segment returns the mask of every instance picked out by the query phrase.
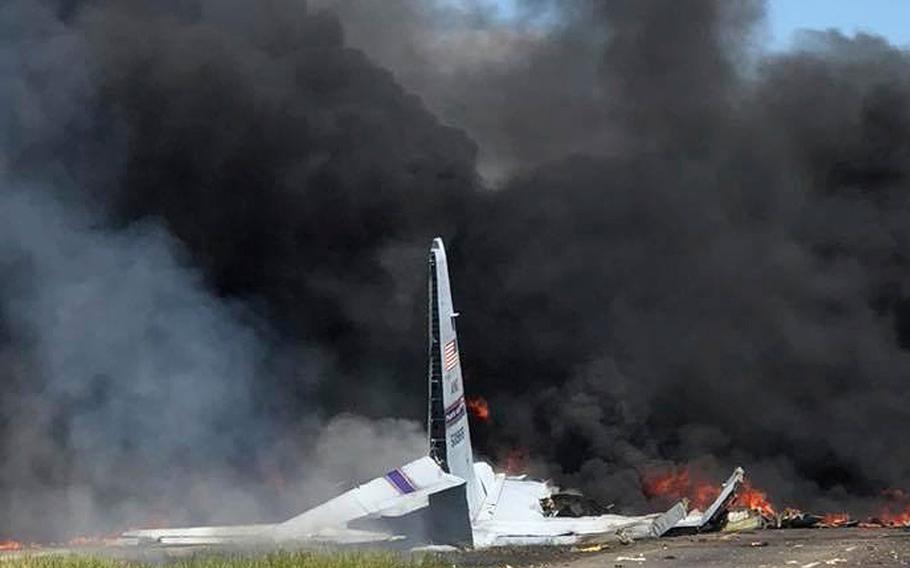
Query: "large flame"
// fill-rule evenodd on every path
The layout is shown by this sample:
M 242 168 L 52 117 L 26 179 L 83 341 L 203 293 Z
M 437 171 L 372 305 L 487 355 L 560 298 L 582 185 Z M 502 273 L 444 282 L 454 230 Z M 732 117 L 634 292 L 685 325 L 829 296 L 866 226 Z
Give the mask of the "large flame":
M 645 496 L 652 498 L 658 498 L 670 500 L 688 499 L 694 509 L 705 510 L 720 493 L 719 485 L 702 478 L 694 479 L 689 467 L 679 467 L 663 471 L 646 473 L 642 478 L 642 490 Z
M 485 422 L 490 420 L 490 408 L 488 403 L 482 396 L 470 396 L 466 398 L 466 404 L 469 410 L 474 417 Z
M 693 509 L 705 510 L 720 493 L 720 486 L 714 482 L 706 481 L 703 475 L 696 473 L 689 466 L 679 466 L 659 471 L 646 472 L 642 477 L 642 491 L 648 498 L 660 498 L 670 500 L 688 499 Z M 862 527 L 910 527 L 910 493 L 897 489 L 890 489 L 883 492 L 882 496 L 886 502 L 877 514 L 857 524 Z M 778 517 L 777 510 L 768 498 L 767 493 L 753 486 L 750 481 L 745 480 L 729 508 L 753 511 L 772 521 Z M 836 527 L 851 526 L 856 523 L 847 512 L 825 514 L 816 526 L 823 527 Z M 784 517 L 788 512 L 797 515 L 801 514 L 800 510 L 791 508 L 784 511 Z
M 910 526 L 910 494 L 900 489 L 887 489 L 882 494 L 887 501 L 886 505 L 880 511 L 875 519 L 871 519 L 867 522 L 872 525 L 877 524 L 888 527 L 901 527 Z
M 757 512 L 763 516 L 768 518 L 772 518 L 776 515 L 776 511 L 768 499 L 766 493 L 753 487 L 749 481 L 745 481 L 732 505 L 733 508 L 737 508 L 746 509 Z
M 699 474 L 694 474 L 692 469 L 686 465 L 659 472 L 651 472 L 644 475 L 642 479 L 642 491 L 648 498 L 662 498 L 671 500 L 688 499 L 692 507 L 703 511 L 717 498 L 721 490 L 721 486 L 715 481 L 709 481 L 705 475 Z M 765 492 L 757 489 L 747 481 L 742 486 L 737 496 L 730 506 L 735 509 L 746 509 L 755 511 L 768 518 L 774 517 L 776 513 Z
M 679 498 L 687 496 L 691 485 L 689 477 L 689 472 L 687 468 L 679 470 L 672 470 L 661 473 L 654 473 L 646 474 L 642 482 L 642 488 L 645 495 L 649 497 L 666 497 Z

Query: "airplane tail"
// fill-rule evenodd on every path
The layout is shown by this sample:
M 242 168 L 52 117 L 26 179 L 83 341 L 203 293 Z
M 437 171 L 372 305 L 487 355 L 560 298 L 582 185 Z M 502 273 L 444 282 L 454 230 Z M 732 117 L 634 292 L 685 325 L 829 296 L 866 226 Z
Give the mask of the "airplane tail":
M 429 256 L 429 398 L 428 421 L 429 449 L 430 456 L 447 472 L 465 480 L 468 505 L 471 518 L 475 517 L 483 502 L 482 489 L 475 473 L 458 343 L 455 326 L 455 319 L 458 314 L 454 311 L 445 250 L 442 240 L 436 237 L 432 244 Z

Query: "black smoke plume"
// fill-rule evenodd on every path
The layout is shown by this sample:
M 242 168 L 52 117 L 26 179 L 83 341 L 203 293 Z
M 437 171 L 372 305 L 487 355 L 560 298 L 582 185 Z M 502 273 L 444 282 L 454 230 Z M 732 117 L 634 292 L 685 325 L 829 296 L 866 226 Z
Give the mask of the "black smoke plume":
M 631 509 L 642 509 L 641 472 L 658 465 L 696 461 L 718 476 L 739 463 L 779 501 L 818 507 L 864 506 L 883 489 L 909 483 L 910 454 L 893 438 L 907 420 L 910 320 L 907 154 L 910 147 L 910 58 L 878 37 L 809 32 L 791 53 L 766 54 L 759 45 L 763 6 L 750 1 L 527 1 L 515 23 L 504 22 L 482 7 L 457 8 L 431 2 L 171 0 L 167 2 L 15 0 L 1 7 L 0 99 L 4 103 L 0 248 L 0 452 L 0 533 L 55 535 L 150 521 L 148 510 L 173 522 L 278 516 L 339 489 L 325 480 L 363 460 L 364 441 L 399 439 L 388 460 L 420 447 L 413 422 L 367 421 L 338 413 L 423 419 L 426 244 L 438 233 L 449 242 L 468 390 L 491 399 L 494 423 L 478 426 L 479 450 L 496 458 L 518 447 L 555 478 Z
M 546 462 L 558 464 L 557 472 L 607 499 L 630 505 L 640 499 L 641 473 L 664 462 L 698 462 L 719 477 L 738 462 L 780 502 L 824 508 L 851 505 L 890 486 L 903 486 L 910 475 L 910 456 L 890 439 L 907 416 L 908 300 L 907 164 L 909 92 L 907 54 L 872 36 L 844 37 L 834 32 L 808 34 L 794 53 L 764 55 L 747 52 L 761 9 L 750 3 L 607 2 L 589 5 L 584 22 L 601 21 L 605 37 L 597 60 L 612 143 L 520 174 L 493 195 L 474 229 L 460 244 L 458 284 L 465 316 L 461 330 L 474 384 L 505 401 L 497 426 Z M 497 349 L 485 349 L 485 330 L 497 329 Z

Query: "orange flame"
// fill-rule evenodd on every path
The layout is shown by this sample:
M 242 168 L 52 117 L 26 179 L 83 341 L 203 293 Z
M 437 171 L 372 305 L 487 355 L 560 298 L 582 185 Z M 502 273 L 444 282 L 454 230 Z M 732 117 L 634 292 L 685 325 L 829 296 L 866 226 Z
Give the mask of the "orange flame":
M 868 524 L 873 525 L 877 524 L 887 527 L 901 527 L 910 526 L 910 495 L 902 490 L 898 489 L 887 489 L 882 494 L 889 502 L 882 509 L 875 519 L 869 519 Z
M 24 547 L 22 543 L 14 540 L 0 540 L 0 551 L 15 551 L 22 550 Z
M 834 528 L 844 526 L 850 523 L 851 521 L 850 515 L 844 512 L 842 513 L 831 513 L 824 515 L 822 519 L 817 525 L 826 528 Z
M 646 496 L 651 497 L 666 496 L 676 498 L 686 496 L 690 488 L 690 482 L 688 469 L 684 469 L 677 471 L 670 471 L 662 474 L 650 473 L 642 480 L 643 490 Z
M 688 499 L 693 509 L 705 510 L 720 493 L 720 485 L 700 480 L 687 465 L 656 472 L 647 472 L 642 475 L 642 493 L 649 498 L 662 498 L 670 500 Z M 861 522 L 856 522 L 847 512 L 831 513 L 824 515 L 817 525 L 824 528 L 850 526 L 855 525 L 868 528 L 885 527 L 910 527 L 910 493 L 897 489 L 888 489 L 881 493 L 886 502 L 877 514 Z M 731 509 L 744 509 L 756 512 L 767 519 L 775 519 L 778 515 L 775 507 L 768 498 L 767 493 L 754 487 L 747 479 L 731 504 Z M 786 509 L 783 514 L 800 514 L 799 509 Z
M 683 467 L 661 472 L 652 472 L 645 474 L 642 480 L 642 490 L 645 496 L 652 498 L 663 498 L 671 500 L 688 499 L 692 507 L 702 510 L 706 509 L 719 494 L 720 486 L 706 481 L 693 480 L 688 467 Z
M 766 493 L 754 488 L 749 481 L 745 481 L 732 506 L 747 509 L 757 512 L 763 516 L 770 518 L 776 515 L 775 510 L 767 498 Z
M 490 420 L 490 410 L 488 402 L 482 396 L 471 396 L 466 398 L 466 404 L 469 410 L 474 417 L 485 422 Z
M 719 484 L 699 478 L 694 478 L 689 467 L 681 467 L 660 473 L 647 473 L 642 480 L 642 492 L 649 498 L 657 497 L 675 500 L 686 498 L 694 509 L 705 510 L 720 494 L 721 488 Z M 747 481 L 743 485 L 731 506 L 735 508 L 754 510 L 766 517 L 771 517 L 775 516 L 775 510 L 768 499 L 766 493 L 755 488 Z
M 904 511 L 899 513 L 887 513 L 879 516 L 881 526 L 890 527 L 905 527 L 910 526 L 910 511 Z

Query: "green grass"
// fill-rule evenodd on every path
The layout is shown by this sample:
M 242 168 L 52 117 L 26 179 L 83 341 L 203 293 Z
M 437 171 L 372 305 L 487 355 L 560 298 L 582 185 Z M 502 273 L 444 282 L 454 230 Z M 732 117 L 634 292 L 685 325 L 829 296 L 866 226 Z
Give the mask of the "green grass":
M 139 561 L 118 559 L 101 556 L 63 555 L 25 555 L 15 558 L 0 559 L 0 568 L 208 568 L 446 568 L 446 564 L 436 557 L 428 555 L 407 555 L 377 552 L 278 552 L 262 555 L 199 555 L 169 560 L 163 563 L 146 563 Z

